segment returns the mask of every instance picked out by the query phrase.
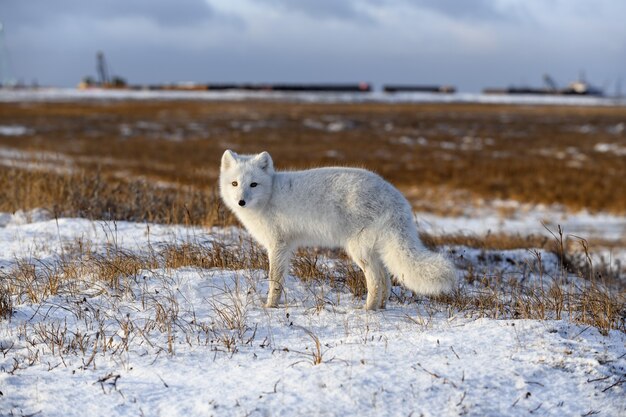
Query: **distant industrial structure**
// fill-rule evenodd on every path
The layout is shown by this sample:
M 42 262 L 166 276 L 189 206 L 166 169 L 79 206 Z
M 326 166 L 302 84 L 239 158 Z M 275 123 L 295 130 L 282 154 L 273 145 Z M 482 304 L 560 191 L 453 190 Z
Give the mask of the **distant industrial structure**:
M 456 88 L 454 86 L 446 85 L 385 85 L 383 87 L 383 91 L 389 93 L 415 92 L 428 93 L 436 93 L 451 94 L 456 92 Z
M 601 89 L 594 87 L 586 81 L 584 76 L 582 73 L 577 80 L 564 87 L 559 87 L 555 81 L 546 73 L 543 78 L 545 87 L 541 88 L 527 87 L 517 87 L 513 86 L 506 88 L 487 88 L 483 90 L 483 93 L 488 94 L 515 94 L 538 95 L 570 95 L 603 97 L 604 93 Z
M 374 91 L 372 84 L 364 82 L 354 83 L 206 83 L 186 82 L 163 84 L 133 85 L 127 83 L 124 78 L 111 74 L 110 68 L 105 58 L 104 53 L 100 51 L 96 56 L 96 65 L 97 77 L 85 76 L 78 86 L 81 89 L 99 88 L 106 89 L 148 90 L 181 91 L 261 91 L 284 92 L 313 92 L 358 93 L 365 93 Z M 559 87 L 552 77 L 546 74 L 543 78 L 545 87 L 512 86 L 504 88 L 484 88 L 483 94 L 521 95 L 568 95 L 601 97 L 605 94 L 601 89 L 594 87 L 586 81 L 583 74 L 577 80 L 564 87 Z M 456 86 L 446 85 L 391 84 L 382 86 L 382 91 L 389 94 L 406 93 L 453 94 L 457 92 Z
M 205 91 L 219 91 L 232 90 L 255 91 L 299 92 L 368 92 L 372 91 L 372 86 L 368 83 L 363 82 L 354 84 L 346 83 L 306 83 L 302 84 L 276 83 L 208 83 L 204 84 L 200 83 L 184 83 L 160 85 L 150 85 L 142 87 L 133 87 L 136 88 L 143 88 L 153 90 L 182 90 Z
M 96 56 L 96 60 L 97 80 L 89 76 L 83 78 L 79 84 L 78 87 L 82 89 L 93 88 L 103 88 L 107 89 L 116 88 L 127 88 L 127 84 L 124 78 L 117 76 L 110 76 L 110 72 L 103 52 L 99 51 Z
M 137 85 L 129 85 L 124 78 L 117 76 L 111 76 L 109 68 L 103 52 L 98 52 L 96 58 L 97 80 L 90 76 L 85 77 L 77 86 L 81 89 L 98 88 L 111 89 L 186 91 L 218 91 L 233 90 L 258 91 L 303 92 L 369 92 L 373 90 L 369 83 L 343 84 L 306 84 L 268 83 L 204 83 L 186 82 L 167 84 Z

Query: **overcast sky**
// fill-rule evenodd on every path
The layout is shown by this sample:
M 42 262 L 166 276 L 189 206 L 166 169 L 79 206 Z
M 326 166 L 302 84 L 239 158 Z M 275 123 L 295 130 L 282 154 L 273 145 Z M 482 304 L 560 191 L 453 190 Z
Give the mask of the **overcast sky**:
M 186 81 L 209 82 L 373 82 L 377 88 L 386 83 L 451 84 L 463 91 L 478 91 L 487 86 L 525 85 L 541 86 L 543 73 L 549 73 L 561 85 L 573 80 L 583 71 L 589 81 L 613 94 L 618 78 L 626 85 L 626 0 L 0 0 L 0 20 L 4 25 L 4 40 L 13 76 L 28 83 L 35 79 L 44 85 L 75 86 L 84 75 L 96 76 L 95 57 L 97 50 L 103 50 L 114 74 L 124 77 L 132 84 Z

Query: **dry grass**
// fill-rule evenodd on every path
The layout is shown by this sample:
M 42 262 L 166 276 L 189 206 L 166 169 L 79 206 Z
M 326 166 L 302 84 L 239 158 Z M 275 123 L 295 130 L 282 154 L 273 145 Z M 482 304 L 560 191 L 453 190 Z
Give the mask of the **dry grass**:
M 191 243 L 187 243 L 176 245 L 168 245 L 159 251 L 155 256 L 165 267 L 174 269 L 182 267 L 190 266 L 208 269 L 212 268 L 227 269 L 268 269 L 268 261 L 262 249 L 249 239 L 240 238 L 237 244 L 227 243 L 218 239 L 206 244 Z
M 4 283 L 0 284 L 0 320 L 7 319 L 11 317 L 13 312 L 13 306 L 11 293 L 9 292 Z
M 443 297 L 442 301 L 451 305 L 458 311 L 468 311 L 473 315 L 477 314 L 482 317 L 526 319 L 560 319 L 568 318 L 576 322 L 596 327 L 605 335 L 612 329 L 626 330 L 626 292 L 619 272 L 604 263 L 593 265 L 588 242 L 578 239 L 579 248 L 570 240 L 566 239 L 563 231 L 559 226 L 556 231 L 551 231 L 553 239 L 541 242 L 545 252 L 535 249 L 528 249 L 533 260 L 517 266 L 505 276 L 503 271 L 496 271 L 496 275 L 476 274 L 471 265 L 464 277 L 469 286 L 449 296 Z M 544 264 L 543 255 L 551 253 L 555 255 L 558 263 L 554 271 L 548 274 Z M 525 284 L 532 273 L 536 278 Z M 499 237 L 498 242 L 508 241 Z M 496 251 L 492 256 L 499 257 Z M 522 246 L 527 249 L 533 246 Z
M 144 304 L 154 305 L 153 327 L 169 335 L 176 321 L 178 308 L 172 285 L 165 285 L 156 299 L 146 290 L 136 290 L 146 271 L 192 267 L 208 270 L 215 268 L 230 270 L 267 270 L 267 257 L 260 248 L 248 240 L 230 241 L 215 241 L 209 244 L 186 243 L 166 246 L 142 255 L 115 249 L 102 254 L 94 254 L 88 247 L 81 252 L 78 244 L 62 258 L 47 263 L 20 261 L 12 268 L 1 272 L 4 317 L 10 317 L 11 301 L 40 303 L 52 296 L 62 295 L 79 299 L 87 288 L 100 288 L 99 292 L 143 299 Z M 626 293 L 619 281 L 598 278 L 597 272 L 602 269 L 601 265 L 584 267 L 576 262 L 560 236 L 553 243 L 563 260 L 554 272 L 548 273 L 540 251 L 529 251 L 532 262 L 509 269 L 507 273 L 497 270 L 480 272 L 470 267 L 465 272 L 458 288 L 453 294 L 436 298 L 428 304 L 435 310 L 448 311 L 450 315 L 461 315 L 499 319 L 566 319 L 596 327 L 604 333 L 612 329 L 626 331 Z M 362 272 L 340 251 L 309 251 L 300 251 L 293 261 L 291 273 L 306 282 L 319 286 L 329 283 L 338 296 L 347 290 L 355 297 L 362 298 L 366 293 Z M 240 343 L 248 343 L 251 331 L 246 325 L 245 318 L 252 301 L 250 291 L 242 300 L 241 291 L 223 288 L 227 301 L 208 300 L 216 313 L 215 320 L 220 330 L 211 330 L 212 337 L 232 353 Z M 402 292 L 392 294 L 392 299 L 402 303 L 413 302 L 417 299 Z M 325 300 L 322 294 L 317 310 L 324 309 Z M 574 271 L 580 280 L 572 279 L 573 264 L 580 266 Z
M 613 240 L 595 239 L 591 241 L 573 236 L 564 236 L 560 227 L 552 239 L 545 235 L 528 235 L 495 233 L 488 233 L 484 235 L 469 234 L 463 233 L 444 235 L 433 235 L 426 232 L 419 233 L 421 238 L 426 247 L 432 250 L 445 246 L 453 247 L 463 247 L 479 249 L 485 251 L 500 251 L 516 249 L 536 250 L 541 249 L 554 254 L 559 258 L 561 268 L 565 271 L 580 277 L 592 277 L 602 282 L 610 282 L 620 285 L 625 285 L 621 282 L 619 266 L 611 268 L 607 260 L 602 260 L 598 264 L 594 265 L 591 259 L 592 248 L 614 249 L 626 246 L 626 242 L 619 240 Z
M 570 208 L 626 213 L 626 194 L 618 192 L 626 175 L 624 156 L 613 152 L 597 152 L 596 145 L 605 142 L 621 148 L 626 147 L 626 108 L 511 106 L 461 104 L 316 104 L 273 102 L 175 102 L 119 101 L 107 102 L 0 104 L 0 124 L 20 124 L 32 129 L 24 137 L 0 137 L 0 146 L 23 153 L 2 157 L 5 164 L 41 171 L 24 174 L 9 170 L 2 173 L 2 210 L 47 206 L 87 212 L 108 211 L 118 218 L 153 218 L 162 221 L 182 222 L 188 210 L 193 223 L 215 224 L 226 220 L 213 198 L 221 153 L 227 147 L 242 152 L 270 151 L 279 169 L 308 167 L 333 164 L 363 166 L 378 172 L 408 194 L 416 208 L 447 213 L 460 203 L 467 204 L 478 198 L 509 198 L 532 203 L 560 203 Z M 60 180 L 48 177 L 52 168 L 75 173 Z
M 39 208 L 47 208 L 55 217 L 74 216 L 94 219 L 144 221 L 171 224 L 187 224 L 218 225 L 231 224 L 235 221 L 230 213 L 223 209 L 214 188 L 197 189 L 187 186 L 170 187 L 166 188 L 143 180 L 123 180 L 110 177 L 106 178 L 99 172 L 79 171 L 75 173 L 65 173 L 43 172 L 12 168 L 0 167 L 0 211 L 14 212 L 20 209 Z
M 499 233 L 495 234 L 489 233 L 483 236 L 468 234 L 434 235 L 425 232 L 421 232 L 420 236 L 424 244 L 431 249 L 445 245 L 452 246 L 465 246 L 471 248 L 505 250 L 511 249 L 548 248 L 554 245 L 547 236 L 536 235 L 527 235 L 523 236 L 518 234 L 513 235 Z

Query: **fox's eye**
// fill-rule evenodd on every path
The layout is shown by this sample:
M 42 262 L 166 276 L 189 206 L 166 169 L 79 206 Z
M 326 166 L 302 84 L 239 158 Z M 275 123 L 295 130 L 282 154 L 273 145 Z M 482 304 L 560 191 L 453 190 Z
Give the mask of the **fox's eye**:
M 253 182 L 249 185 L 254 188 L 255 187 L 258 185 L 256 182 Z
M 235 187 L 238 186 L 238 182 L 236 181 L 234 181 L 230 184 Z

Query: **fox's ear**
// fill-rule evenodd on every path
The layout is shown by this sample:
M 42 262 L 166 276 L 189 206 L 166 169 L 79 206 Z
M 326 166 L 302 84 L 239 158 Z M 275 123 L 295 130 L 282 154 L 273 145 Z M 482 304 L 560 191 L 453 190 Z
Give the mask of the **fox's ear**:
M 274 170 L 272 158 L 268 152 L 264 151 L 256 156 L 254 159 L 255 161 L 261 168 L 262 169 L 267 172 L 271 172 Z
M 230 150 L 226 150 L 223 155 L 221 161 L 221 171 L 228 169 L 236 163 L 236 154 Z

